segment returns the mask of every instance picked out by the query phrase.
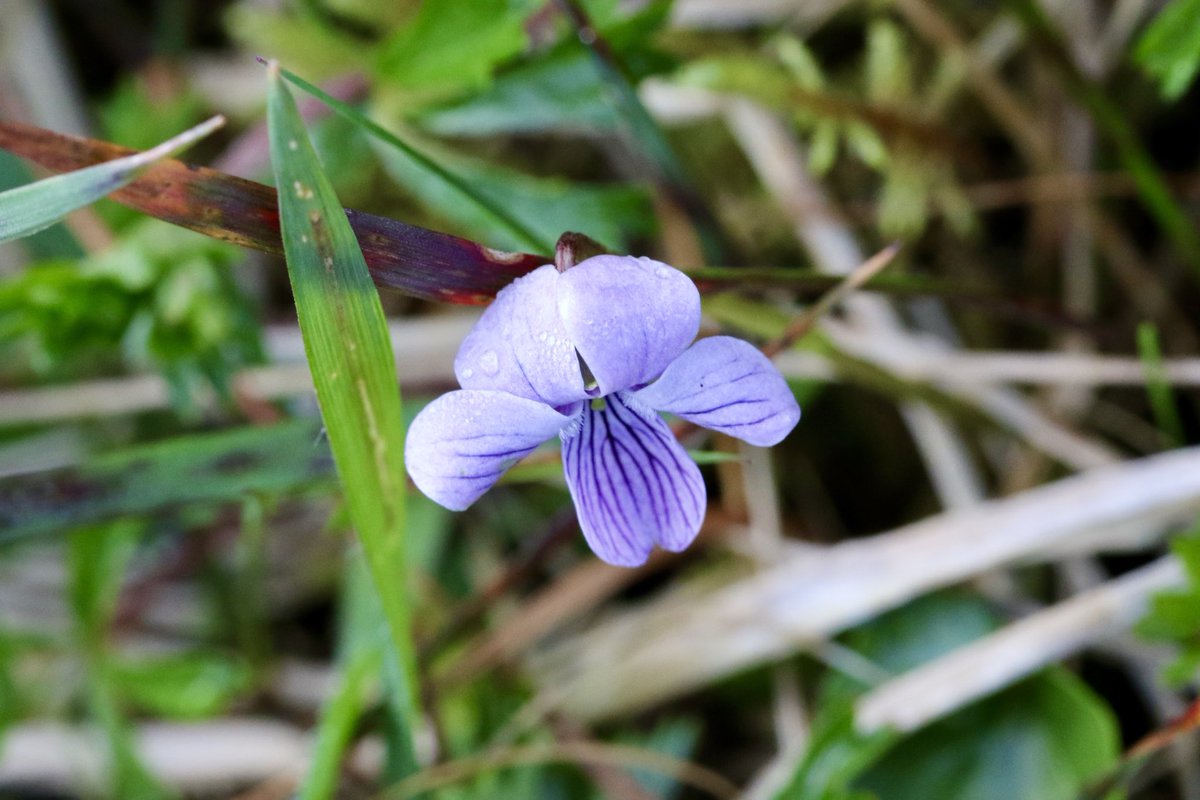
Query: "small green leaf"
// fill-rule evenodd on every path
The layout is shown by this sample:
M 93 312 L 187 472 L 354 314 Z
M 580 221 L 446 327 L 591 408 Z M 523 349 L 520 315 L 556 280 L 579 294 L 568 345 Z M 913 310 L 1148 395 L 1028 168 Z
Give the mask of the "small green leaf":
M 882 171 L 886 167 L 887 157 L 887 151 L 883 141 L 876 130 L 863 122 L 847 122 L 845 129 L 845 135 L 848 148 L 854 152 L 862 162 L 873 169 Z
M 824 706 L 815 721 L 808 745 L 786 785 L 775 796 L 775 800 L 876 800 L 872 795 L 854 788 L 853 784 L 867 767 L 898 739 L 895 734 L 884 732 L 868 735 L 861 734 L 854 728 L 852 706 L 846 699 Z
M 551 131 L 581 132 L 614 131 L 619 127 L 619 118 L 608 99 L 604 78 L 593 59 L 571 36 L 542 55 L 512 66 L 495 75 L 490 85 L 481 91 L 422 112 L 415 118 L 426 129 L 441 134 L 475 137 L 503 134 Z M 607 0 L 588 4 L 592 22 L 637 80 L 670 67 L 670 61 L 655 54 L 645 40 L 661 27 L 670 3 L 658 0 L 646 4 L 630 16 L 613 16 L 620 4 Z
M 1087 783 L 1115 765 L 1120 750 L 1114 715 L 1085 684 L 1064 669 L 1050 669 L 915 734 L 896 746 L 866 772 L 858 785 L 890 800 L 924 800 L 935 797 L 952 797 L 958 800 L 1073 800 Z
M 1200 586 L 1200 524 L 1194 524 L 1190 530 L 1184 534 L 1176 537 L 1171 542 L 1171 550 L 1180 560 L 1183 564 L 1190 584 Z
M 109 665 L 109 678 L 122 696 L 150 714 L 177 719 L 196 719 L 219 713 L 251 685 L 251 672 L 246 664 L 216 653 L 197 651 L 137 659 L 113 657 Z
M 619 737 L 618 741 L 682 760 L 690 760 L 700 739 L 702 728 L 698 721 L 685 718 L 675 718 L 659 722 L 648 734 Z M 670 800 L 681 793 L 683 785 L 671 775 L 645 770 L 631 769 L 630 774 L 643 788 L 650 795 L 661 800 Z
M 1051 668 L 897 741 L 893 735 L 886 753 L 863 745 L 851 728 L 822 744 L 830 752 L 846 751 L 833 762 L 844 776 L 848 761 L 858 770 L 847 785 L 890 800 L 949 798 L 968 800 L 1073 800 L 1081 788 L 1116 763 L 1119 743 L 1113 713 L 1085 684 L 1065 669 Z M 901 673 L 989 633 L 998 623 L 986 604 L 969 595 L 945 593 L 926 597 L 859 627 L 847 635 L 847 645 L 890 673 Z M 863 687 L 835 675 L 823 690 L 820 715 L 839 715 Z M 821 794 L 797 794 L 796 798 L 823 798 Z
M 1200 634 L 1200 594 L 1194 589 L 1182 591 L 1172 591 L 1159 593 L 1152 598 L 1149 614 L 1139 623 L 1139 632 L 1144 636 L 1152 639 L 1180 641 L 1190 639 Z
M 1158 80 L 1162 96 L 1170 101 L 1178 99 L 1190 85 L 1200 67 L 1200 0 L 1175 0 L 1166 6 L 1146 29 L 1134 48 L 1134 58 L 1146 72 Z
M 793 35 L 784 35 L 775 41 L 775 51 L 777 56 L 801 88 L 811 91 L 819 91 L 825 88 L 825 77 L 815 56 L 803 41 Z
M 1162 673 L 1162 679 L 1169 686 L 1173 688 L 1182 688 L 1193 680 L 1200 668 L 1200 647 L 1189 646 L 1183 648 L 1176 658 L 1164 667 Z
M 866 95 L 872 102 L 888 105 L 901 105 L 912 99 L 913 89 L 912 67 L 904 35 L 894 22 L 881 18 L 871 22 L 867 32 Z
M 1176 643 L 1181 649 L 1175 662 L 1165 670 L 1164 677 L 1169 685 L 1179 685 L 1191 679 L 1200 660 L 1200 526 L 1194 525 L 1190 531 L 1172 539 L 1171 550 L 1183 565 L 1187 579 L 1186 586 L 1157 593 L 1151 599 L 1149 610 L 1137 626 L 1137 633 L 1148 639 Z
M 69 173 L 58 175 L 0 193 L 0 241 L 21 237 L 47 228 L 69 213 L 83 207 L 128 184 L 142 171 L 157 161 L 173 154 L 207 135 L 224 124 L 224 117 L 217 116 L 147 151 Z
M 618 119 L 605 97 L 605 90 L 592 58 L 576 47 L 558 49 L 537 60 L 518 66 L 501 74 L 488 89 L 473 96 L 431 109 L 416 119 L 424 128 L 440 134 L 466 136 L 540 132 L 550 130 L 574 132 L 587 131 L 611 131 L 617 127 Z
M 426 145 L 421 148 L 426 155 L 470 185 L 477 196 L 487 201 L 487 205 L 463 203 L 460 191 L 441 176 L 428 170 L 407 154 L 394 148 L 376 148 L 381 161 L 390 176 L 411 191 L 420 203 L 461 226 L 467 234 L 507 247 L 524 246 L 528 243 L 513 235 L 512 226 L 498 221 L 488 208 L 501 207 L 540 243 L 554 242 L 563 231 L 571 230 L 582 233 L 617 251 L 625 251 L 631 239 L 651 233 L 654 219 L 646 191 L 634 186 L 590 186 L 561 179 L 536 177 L 454 153 L 441 146 Z
M 809 157 L 810 168 L 815 175 L 824 175 L 832 168 L 837 157 L 838 150 L 839 132 L 836 124 L 826 121 L 819 121 L 814 125 Z
M 378 72 L 383 79 L 411 90 L 428 92 L 438 90 L 443 92 L 478 87 L 486 83 L 496 65 L 520 53 L 526 42 L 524 26 L 526 15 L 533 10 L 533 3 L 507 0 L 440 0 L 422 3 L 416 17 L 384 44 L 378 64 Z

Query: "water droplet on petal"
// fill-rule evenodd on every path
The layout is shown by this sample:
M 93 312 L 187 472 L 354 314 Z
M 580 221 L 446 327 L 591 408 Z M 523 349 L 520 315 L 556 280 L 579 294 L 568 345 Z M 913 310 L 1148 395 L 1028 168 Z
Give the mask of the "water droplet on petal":
M 548 340 L 549 336 L 548 332 L 542 331 L 538 337 L 539 341 L 544 342 Z
M 667 278 L 671 275 L 671 271 L 667 266 L 661 266 L 656 269 L 655 273 L 658 278 Z
M 473 369 L 468 367 L 463 369 L 461 374 L 463 379 L 470 379 L 473 375 Z
M 499 361 L 498 354 L 493 350 L 489 350 L 482 354 L 478 363 L 482 370 L 489 375 L 495 375 L 499 369 Z

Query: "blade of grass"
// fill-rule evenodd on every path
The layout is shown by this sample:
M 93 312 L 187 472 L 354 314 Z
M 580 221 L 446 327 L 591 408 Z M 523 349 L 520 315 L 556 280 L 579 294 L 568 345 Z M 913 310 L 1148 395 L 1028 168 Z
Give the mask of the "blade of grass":
M 1171 385 L 1167 378 L 1160 345 L 1157 328 L 1153 323 L 1148 321 L 1140 324 L 1137 330 L 1137 340 L 1138 352 L 1144 368 L 1146 388 L 1155 420 L 1159 429 L 1172 445 L 1179 446 L 1184 442 L 1183 428 L 1175 402 Z
M 216 116 L 147 151 L 64 174 L 54 176 L 0 193 L 0 242 L 32 234 L 49 227 L 71 212 L 83 207 L 128 184 L 153 163 L 190 145 L 223 125 L 224 117 Z
M 472 241 L 386 218 L 346 209 L 375 283 L 432 301 L 483 305 L 512 280 L 549 261 L 544 256 L 495 250 Z M 203 167 L 168 159 L 159 162 L 138 179 L 111 195 L 111 199 L 154 217 L 232 243 L 270 253 L 283 253 L 275 188 Z M 136 154 L 133 150 L 102 141 L 68 136 L 36 127 L 0 120 L 0 147 L 54 171 L 65 172 Z
M 367 595 L 369 579 L 363 559 L 355 554 L 347 559 L 341 591 L 338 630 L 338 676 L 332 692 L 323 706 L 318 723 L 310 768 L 298 795 L 299 800 L 319 800 L 335 797 L 342 760 L 356 725 L 367 705 L 366 691 L 373 676 L 378 674 L 382 654 L 372 599 Z
M 188 503 L 212 503 L 235 502 L 251 492 L 267 494 L 292 491 L 329 481 L 332 471 L 327 449 L 315 446 L 319 430 L 308 420 L 208 434 L 185 436 L 130 448 L 99 457 L 83 465 L 45 472 L 37 472 L 0 479 L 0 544 L 124 516 L 153 514 Z
M 547 242 L 498 205 L 476 191 L 465 181 L 417 149 L 348 104 L 341 101 L 288 70 L 280 68 L 280 74 L 293 85 L 323 102 L 336 113 L 383 142 L 401 151 L 418 166 L 427 171 L 455 189 L 468 201 L 482 208 L 507 229 L 518 241 L 540 253 L 553 253 L 553 242 Z
M 824 315 L 845 298 L 869 282 L 891 263 L 900 250 L 900 243 L 896 242 L 881 251 L 858 267 L 802 314 L 794 318 L 780 336 L 763 346 L 762 350 L 769 358 L 789 348 L 806 335 Z
M 68 541 L 69 597 L 74 619 L 75 640 L 85 672 L 85 688 L 89 711 L 105 737 L 109 761 L 109 779 L 112 796 L 142 798 L 149 800 L 171 797 L 171 793 L 158 783 L 138 757 L 130 725 L 123 711 L 118 688 L 113 680 L 108 631 L 113 619 L 124 573 L 135 551 L 142 526 L 139 521 L 121 520 L 104 526 L 76 530 Z
M 333 690 L 321 711 L 309 773 L 297 796 L 301 800 L 322 800 L 335 797 L 342 760 L 354 732 L 354 728 L 365 707 L 364 694 L 371 677 L 377 673 L 381 661 L 379 648 L 358 648 L 341 663 Z
M 273 168 L 279 193 L 281 231 L 300 327 L 320 406 L 351 519 L 362 546 L 391 640 L 387 660 L 391 682 L 390 707 L 405 736 L 398 754 L 401 774 L 417 769 L 412 741 L 412 725 L 417 720 L 416 670 L 406 593 L 404 431 L 393 351 L 380 301 L 345 213 L 323 171 L 277 65 L 268 65 L 268 125 Z
M 33 261 L 45 261 L 57 259 L 72 260 L 84 257 L 85 251 L 70 229 L 65 224 L 55 224 L 46 229 L 25 237 L 21 244 L 25 251 Z M 3 153 L 0 156 L 0 191 L 12 189 L 35 181 L 36 177 L 27 165 L 11 154 Z
M 687 215 L 695 228 L 706 261 L 710 264 L 728 263 L 725 240 L 718 222 L 694 185 L 663 132 L 642 103 L 625 70 L 613 50 L 592 24 L 584 8 L 573 0 L 558 0 L 558 6 L 574 28 L 580 42 L 590 55 L 601 77 L 614 110 L 636 150 L 648 161 L 664 191 Z

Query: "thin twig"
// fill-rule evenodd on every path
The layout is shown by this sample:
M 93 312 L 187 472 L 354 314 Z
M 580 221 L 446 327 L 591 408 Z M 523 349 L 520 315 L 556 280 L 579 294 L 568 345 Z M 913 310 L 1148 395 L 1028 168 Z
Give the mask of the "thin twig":
M 428 641 L 422 642 L 419 649 L 422 660 L 427 660 L 475 623 L 507 593 L 530 578 L 533 574 L 552 554 L 569 541 L 578 528 L 575 510 L 571 508 L 557 515 L 550 523 L 544 533 L 533 540 L 534 544 L 507 565 L 504 571 L 483 589 L 451 611 L 450 617 Z
M 736 798 L 739 794 L 738 787 L 716 772 L 696 764 L 642 748 L 592 741 L 568 741 L 543 743 L 499 749 L 495 751 L 459 760 L 425 770 L 395 785 L 380 795 L 380 799 L 401 800 L 435 789 L 463 781 L 485 772 L 514 767 L 552 763 L 568 763 L 613 766 L 629 769 L 644 769 L 668 776 L 717 798 Z
M 806 335 L 822 317 L 848 296 L 862 287 L 891 263 L 902 247 L 899 242 L 895 242 L 882 250 L 863 263 L 843 279 L 839 284 L 790 322 L 784 332 L 776 339 L 761 347 L 762 352 L 770 358 L 789 348 Z

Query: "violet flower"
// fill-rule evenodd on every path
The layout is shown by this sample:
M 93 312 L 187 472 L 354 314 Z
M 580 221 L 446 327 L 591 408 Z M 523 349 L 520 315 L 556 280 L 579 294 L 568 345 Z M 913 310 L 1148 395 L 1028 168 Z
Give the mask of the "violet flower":
M 560 435 L 566 479 L 586 541 L 601 559 L 616 566 L 642 565 L 655 545 L 674 552 L 686 548 L 697 534 L 705 513 L 706 493 L 700 471 L 655 411 L 662 411 L 761 446 L 777 444 L 798 422 L 800 411 L 790 389 L 770 361 L 749 343 L 723 335 L 694 341 L 700 324 L 700 301 L 696 287 L 683 272 L 647 258 L 604 255 L 592 257 L 560 273 L 553 265 L 542 266 L 503 289 L 463 342 L 454 364 L 461 390 L 442 395 L 421 411 L 408 432 L 405 460 L 414 483 L 435 502 L 454 510 L 466 509 L 518 461 L 555 434 Z

